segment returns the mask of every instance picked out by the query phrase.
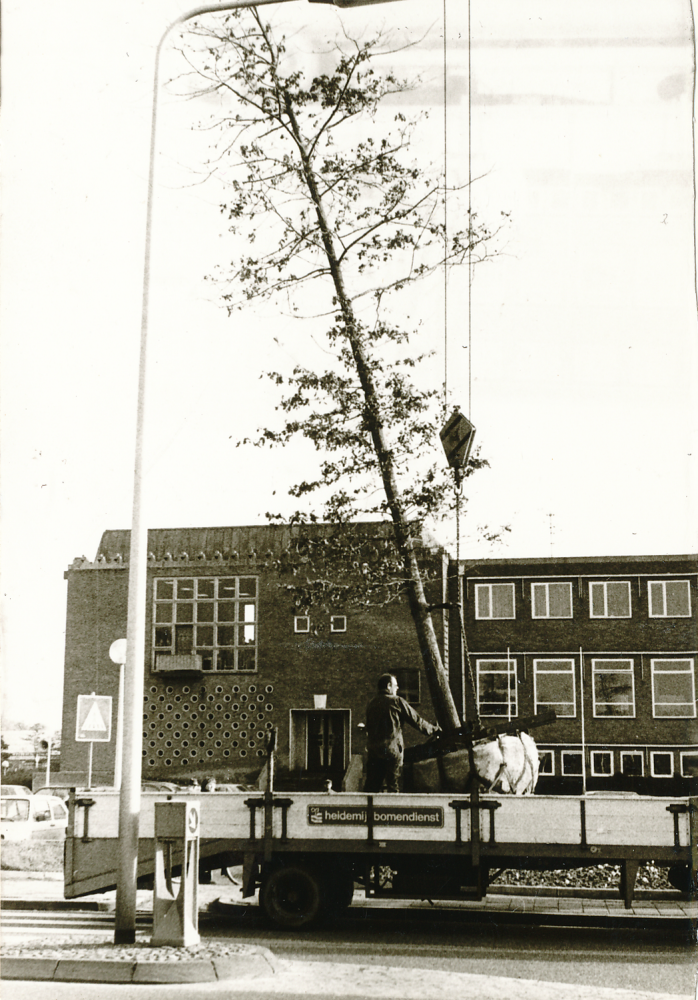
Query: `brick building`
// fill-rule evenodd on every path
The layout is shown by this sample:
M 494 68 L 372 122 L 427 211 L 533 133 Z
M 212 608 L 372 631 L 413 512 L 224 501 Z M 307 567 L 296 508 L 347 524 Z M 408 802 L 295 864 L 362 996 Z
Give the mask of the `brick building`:
M 143 777 L 180 780 L 192 775 L 246 782 L 254 780 L 264 764 L 264 737 L 273 727 L 278 730 L 279 780 L 317 788 L 328 776 L 338 789 L 346 770 L 365 748 L 359 725 L 380 673 L 394 671 L 404 694 L 428 720 L 435 721 L 412 620 L 404 600 L 367 608 L 305 606 L 290 585 L 304 580 L 308 540 L 328 539 L 334 530 L 327 525 L 273 526 L 156 530 L 150 531 L 143 724 Z M 656 794 L 696 794 L 698 767 L 698 727 L 696 716 L 697 601 L 698 559 L 693 556 L 451 561 L 439 546 L 425 538 L 420 548 L 430 603 L 461 602 L 467 653 L 455 613 L 432 612 L 456 704 L 465 718 L 474 718 L 474 690 L 483 721 L 515 720 L 552 707 L 558 721 L 533 732 L 542 754 L 541 792 L 624 789 Z M 118 698 L 118 669 L 109 658 L 110 643 L 126 635 L 129 531 L 106 531 L 94 561 L 78 559 L 69 567 L 61 781 L 85 781 L 89 745 L 75 740 L 77 695 L 95 693 Z M 114 766 L 114 740 L 93 745 L 94 783 L 111 783 Z M 388 544 L 393 529 L 385 524 L 360 525 L 366 557 Z M 422 737 L 408 729 L 408 742 Z
M 330 534 L 332 529 L 322 525 L 297 527 L 273 526 L 150 530 L 143 723 L 143 777 L 180 780 L 192 775 L 244 782 L 254 780 L 264 763 L 264 737 L 274 727 L 278 732 L 278 779 L 319 785 L 328 777 L 338 789 L 353 755 L 360 755 L 365 746 L 360 724 L 379 675 L 388 670 L 397 674 L 402 692 L 430 722 L 434 720 L 411 615 L 404 601 L 366 610 L 355 607 L 324 609 L 300 607 L 288 585 L 303 579 L 304 540 Z M 62 781 L 85 781 L 89 744 L 75 741 L 77 696 L 94 693 L 118 697 L 119 668 L 108 658 L 111 643 L 126 636 L 129 531 L 106 531 L 94 561 L 76 559 L 68 570 L 66 649 L 63 706 Z M 425 541 L 419 551 L 429 578 L 429 601 L 444 602 L 448 562 L 440 547 Z M 93 783 L 111 783 L 114 770 L 114 740 L 93 745 Z M 364 557 L 389 544 L 390 526 L 367 523 L 356 528 L 365 538 Z M 434 620 L 442 650 L 446 633 L 446 612 L 437 611 Z
M 461 705 L 464 692 L 470 718 L 473 714 L 472 689 L 476 688 L 482 719 L 525 717 L 551 707 L 557 712 L 557 722 L 533 732 L 542 754 L 541 792 L 618 789 L 657 794 L 695 794 L 698 771 L 698 726 L 696 718 L 696 660 L 698 644 L 696 605 L 697 557 L 678 555 L 658 557 L 499 559 L 460 563 L 451 573 L 451 600 L 461 595 L 468 656 L 457 628 L 451 627 L 451 684 Z

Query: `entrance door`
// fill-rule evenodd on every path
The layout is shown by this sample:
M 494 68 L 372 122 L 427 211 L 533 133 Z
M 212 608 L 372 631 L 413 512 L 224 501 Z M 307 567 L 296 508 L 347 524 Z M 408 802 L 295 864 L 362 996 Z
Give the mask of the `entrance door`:
M 338 788 L 347 766 L 348 752 L 349 712 L 342 710 L 292 710 L 292 769 L 299 771 L 306 776 L 321 779 L 332 779 L 334 788 Z

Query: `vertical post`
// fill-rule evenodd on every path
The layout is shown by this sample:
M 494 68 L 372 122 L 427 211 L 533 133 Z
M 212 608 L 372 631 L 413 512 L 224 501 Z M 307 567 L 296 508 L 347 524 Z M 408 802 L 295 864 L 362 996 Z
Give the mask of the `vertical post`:
M 510 652 L 510 648 L 508 645 L 507 650 L 507 689 L 508 687 L 507 696 L 507 720 L 510 724 L 512 716 L 512 704 L 511 700 L 512 696 L 512 672 Z M 513 691 L 517 694 L 515 685 Z M 514 676 L 514 686 L 516 682 L 516 680 Z
M 90 740 L 88 746 L 88 763 L 87 784 L 87 788 L 88 792 L 91 788 L 92 774 L 93 750 L 93 741 Z
M 582 795 L 586 795 L 587 791 L 587 762 L 586 739 L 586 732 L 584 714 L 584 653 L 581 646 L 579 648 L 579 706 L 580 718 L 582 725 Z
M 46 772 L 46 785 L 50 787 L 51 756 L 51 752 L 52 746 L 50 736 L 47 741 L 47 749 Z
M 124 707 L 123 703 L 124 695 L 124 678 L 125 666 L 122 662 L 119 666 L 119 679 L 116 732 L 115 743 L 114 789 L 120 790 L 122 779 L 123 737 L 123 727 Z

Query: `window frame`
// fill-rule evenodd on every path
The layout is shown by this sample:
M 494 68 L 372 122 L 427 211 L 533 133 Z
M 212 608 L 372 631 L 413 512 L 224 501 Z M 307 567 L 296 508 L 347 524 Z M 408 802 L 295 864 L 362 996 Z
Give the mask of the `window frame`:
M 614 776 L 615 770 L 615 762 L 613 750 L 608 749 L 601 750 L 597 749 L 590 752 L 590 775 L 594 777 L 610 778 Z M 597 770 L 596 763 L 596 758 L 605 757 L 610 761 L 610 771 Z
M 651 673 L 652 713 L 654 719 L 689 719 L 697 717 L 695 672 L 695 661 L 693 657 L 663 657 L 651 657 Z M 686 674 L 690 677 L 691 701 L 672 703 L 667 702 L 659 703 L 663 705 L 671 704 L 692 706 L 692 714 L 681 715 L 677 714 L 661 715 L 657 714 L 657 703 L 655 697 L 655 677 L 663 675 L 678 675 Z M 659 671 L 655 669 L 655 663 L 684 663 L 689 664 L 689 670 L 669 670 Z
M 589 614 L 590 618 L 599 620 L 614 619 L 628 619 L 632 618 L 632 590 L 630 581 L 626 580 L 591 580 L 589 583 Z M 628 613 L 622 615 L 608 614 L 608 587 L 623 585 L 627 588 L 628 606 Z M 593 609 L 594 607 L 593 592 L 593 587 L 603 587 L 604 601 L 604 614 L 595 614 Z
M 294 634 L 308 634 L 310 631 L 310 616 L 306 615 L 294 616 Z M 301 622 L 305 622 L 305 627 L 300 627 Z
M 481 716 L 489 718 L 509 718 L 513 719 L 518 717 L 518 666 L 516 658 L 492 658 L 476 660 L 476 687 L 478 708 Z M 482 674 L 505 674 L 509 677 L 513 677 L 513 709 L 505 713 L 490 713 L 483 710 L 483 704 L 480 694 L 480 678 Z M 506 670 L 493 670 L 483 669 L 487 665 L 496 663 L 513 665 Z M 512 701 L 511 697 L 512 691 L 512 686 L 510 682 L 507 687 L 508 697 L 506 703 L 507 707 L 511 709 Z M 490 705 L 498 703 L 489 702 Z
M 530 597 L 531 599 L 531 611 L 532 619 L 537 620 L 569 620 L 573 618 L 573 598 L 572 583 L 569 581 L 554 581 L 531 581 Z M 569 598 L 569 614 L 562 615 L 550 614 L 550 586 L 563 587 L 567 587 Z M 545 614 L 536 614 L 536 602 L 533 589 L 537 587 L 544 588 L 546 612 Z
M 516 616 L 516 588 L 515 583 L 506 581 L 501 583 L 496 581 L 488 583 L 474 583 L 475 619 L 483 621 L 504 620 L 515 620 Z M 495 587 L 510 588 L 511 595 L 512 615 L 495 615 L 492 613 L 494 608 L 493 591 Z M 487 589 L 489 596 L 488 596 L 490 615 L 484 615 L 480 614 L 480 602 L 479 593 L 480 589 Z
M 555 754 L 553 749 L 542 749 L 538 748 L 539 760 L 539 776 L 551 777 L 555 775 Z M 542 771 L 540 768 L 540 764 L 544 755 L 548 759 L 550 760 L 550 771 Z
M 619 752 L 620 762 L 620 767 L 619 774 L 624 777 L 634 778 L 635 777 L 644 777 L 645 771 L 645 764 L 644 753 L 639 750 L 627 750 Z M 640 774 L 626 774 L 624 770 L 623 763 L 626 758 L 633 758 L 636 757 L 640 759 Z
M 393 668 L 393 673 L 398 681 L 398 694 L 406 700 L 411 705 L 420 705 L 422 692 L 421 677 L 421 670 L 417 667 L 401 667 L 399 668 Z M 416 684 L 404 683 L 408 671 L 411 673 L 412 680 L 416 681 Z M 411 695 L 416 691 L 416 698 Z
M 691 618 L 692 612 L 691 589 L 689 580 L 677 579 L 669 580 L 647 580 L 648 607 L 648 613 L 650 618 Z M 666 590 L 667 584 L 678 584 L 681 583 L 685 584 L 688 598 L 688 611 L 684 614 L 669 613 L 667 607 L 667 595 Z M 659 613 L 653 612 L 652 587 L 661 587 L 663 612 Z
M 574 658 L 559 658 L 533 659 L 533 679 L 534 713 L 538 712 L 540 707 L 549 707 L 569 703 L 557 702 L 543 702 L 538 700 L 538 677 L 540 673 L 546 674 L 571 674 L 572 682 L 572 712 L 568 714 L 562 714 L 555 709 L 558 718 L 576 718 L 576 699 L 577 695 L 576 674 L 576 664 Z M 564 663 L 569 664 L 570 669 L 565 671 L 561 670 L 540 670 L 539 665 L 546 663 Z
M 636 718 L 635 674 L 635 664 L 633 658 L 614 659 L 604 658 L 592 658 L 592 664 L 591 687 L 592 691 L 593 717 L 601 719 Z M 597 700 L 596 677 L 602 673 L 620 673 L 629 674 L 631 679 L 631 712 L 617 713 L 613 712 L 599 713 L 597 709 L 599 705 L 605 705 L 612 706 L 619 703 L 609 702 L 601 702 Z M 600 663 L 609 664 L 630 664 L 629 668 L 621 669 L 616 665 L 615 669 L 596 667 Z
M 347 633 L 347 619 L 346 615 L 332 615 L 330 618 L 330 632 L 334 634 Z M 336 622 L 341 621 L 343 622 L 343 627 L 336 627 Z
M 159 664 L 159 658 L 186 657 L 200 661 L 197 671 L 210 676 L 221 674 L 250 674 L 258 672 L 260 579 L 258 575 L 247 573 L 212 575 L 157 576 L 152 580 L 151 669 L 157 674 L 168 668 Z M 182 626 L 191 630 L 191 649 L 186 653 L 178 648 L 178 631 Z M 158 632 L 170 629 L 170 643 L 159 642 Z M 227 629 L 232 637 L 232 642 L 220 641 L 220 628 Z M 234 580 L 234 594 L 227 593 L 221 586 Z M 211 642 L 201 641 L 201 630 L 210 630 Z M 158 592 L 163 584 L 170 585 L 171 593 L 163 595 Z M 245 581 L 254 583 L 253 594 L 245 593 Z M 179 590 L 189 584 L 190 594 L 181 597 Z M 165 619 L 158 608 L 169 608 L 169 620 Z M 225 658 L 232 657 L 232 665 L 222 666 L 218 665 Z M 251 627 L 253 636 L 251 643 L 244 640 Z M 245 665 L 251 656 L 239 656 L 243 652 L 251 655 L 252 666 Z M 203 667 L 204 658 L 210 659 L 211 667 Z M 179 608 L 186 609 L 180 620 Z M 207 608 L 205 616 L 199 612 Z
M 584 773 L 584 753 L 580 750 L 561 750 L 561 765 L 560 774 L 562 777 L 579 778 L 583 777 Z M 580 771 L 573 773 L 569 773 L 565 771 L 565 760 L 569 757 L 578 757 L 580 760 Z
M 652 778 L 666 779 L 670 779 L 674 777 L 676 772 L 675 767 L 674 752 L 669 750 L 655 750 L 650 752 L 650 774 Z M 670 759 L 670 765 L 671 769 L 669 774 L 660 774 L 655 771 L 655 756 L 668 756 Z
M 693 750 L 691 751 L 681 751 L 679 755 L 680 757 L 680 777 L 685 778 L 695 778 L 695 775 L 685 773 L 684 768 L 684 760 L 689 757 L 694 758 L 698 758 L 698 750 Z

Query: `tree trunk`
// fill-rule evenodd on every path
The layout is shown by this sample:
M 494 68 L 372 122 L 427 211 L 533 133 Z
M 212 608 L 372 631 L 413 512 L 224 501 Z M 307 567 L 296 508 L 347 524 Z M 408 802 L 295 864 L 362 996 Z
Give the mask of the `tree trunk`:
M 301 133 L 290 96 L 284 91 L 285 108 L 302 161 L 305 182 L 317 215 L 324 248 L 348 339 L 365 399 L 364 416 L 371 435 L 394 528 L 396 544 L 402 559 L 407 579 L 408 599 L 437 721 L 443 732 L 451 732 L 461 724 L 448 682 L 426 598 L 421 573 L 409 524 L 406 520 L 395 475 L 394 458 L 385 437 L 380 401 L 364 349 L 363 338 L 357 326 L 351 299 L 345 289 L 341 265 L 325 213 L 319 188 L 309 153 Z

